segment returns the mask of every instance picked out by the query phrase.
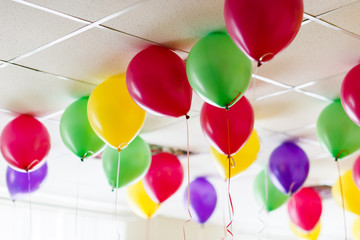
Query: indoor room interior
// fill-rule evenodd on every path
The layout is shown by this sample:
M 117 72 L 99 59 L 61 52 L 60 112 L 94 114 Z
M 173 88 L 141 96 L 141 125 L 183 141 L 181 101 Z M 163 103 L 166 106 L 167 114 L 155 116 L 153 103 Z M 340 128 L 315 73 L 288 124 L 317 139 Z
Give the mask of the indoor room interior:
M 313 187 L 321 198 L 322 207 L 319 240 L 360 239 L 355 236 L 353 226 L 358 216 L 350 211 L 346 211 L 333 199 L 332 188 L 339 179 L 338 167 L 333 155 L 328 151 L 317 135 L 318 119 L 323 110 L 339 98 L 343 81 L 350 70 L 360 63 L 360 0 L 303 0 L 304 10 L 299 30 L 292 41 L 270 60 L 257 67 L 257 61 L 251 60 L 251 74 L 248 87 L 244 95 L 251 105 L 254 113 L 254 127 L 258 136 L 260 147 L 251 166 L 230 180 L 233 215 L 228 197 L 228 183 L 217 169 L 210 151 L 210 142 L 203 133 L 200 118 L 204 100 L 194 89 L 192 96 L 188 121 L 185 117 L 160 116 L 147 111 L 143 127 L 139 127 L 139 136 L 148 144 L 153 152 L 169 152 L 177 156 L 181 163 L 184 175 L 181 185 L 173 195 L 163 202 L 151 218 L 147 219 L 136 214 L 130 206 L 127 190 L 128 186 L 112 189 L 104 172 L 101 153 L 85 158 L 83 162 L 65 145 L 60 132 L 60 125 L 65 109 L 80 98 L 88 96 L 103 82 L 113 76 L 126 73 L 129 64 L 136 54 L 152 45 L 161 46 L 173 52 L 186 64 L 190 64 L 189 53 L 195 44 L 210 33 L 227 31 L 224 14 L 224 0 L 24 0 L 0 0 L 0 132 L 15 118 L 22 114 L 31 115 L 44 125 L 49 133 L 51 146 L 44 160 L 47 166 L 47 173 L 38 189 L 30 194 L 25 192 L 15 199 L 9 192 L 7 182 L 8 162 L 0 154 L 0 239 L 57 240 L 98 240 L 102 239 L 143 240 L 261 239 L 265 240 L 316 239 L 299 237 L 303 230 L 295 234 L 288 211 L 288 201 L 272 211 L 268 211 L 256 198 L 254 192 L 254 181 L 260 172 L 268 167 L 270 156 L 285 141 L 292 141 L 306 153 L 310 168 L 303 187 Z M 210 218 L 203 225 L 196 221 L 196 210 L 192 210 L 192 219 L 188 223 L 189 217 L 186 194 L 189 181 L 193 181 L 199 177 L 204 177 L 215 187 L 217 199 L 216 206 Z M 351 170 L 360 153 L 354 150 L 351 154 L 338 160 L 341 174 Z M 189 142 L 189 160 L 187 156 L 187 129 Z M 232 219 L 232 226 L 226 227 Z

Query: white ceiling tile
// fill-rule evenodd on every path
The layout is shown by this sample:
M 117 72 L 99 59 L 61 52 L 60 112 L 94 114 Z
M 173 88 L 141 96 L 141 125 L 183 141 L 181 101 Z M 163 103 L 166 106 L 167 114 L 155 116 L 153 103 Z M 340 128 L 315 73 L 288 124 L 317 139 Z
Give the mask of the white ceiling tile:
M 69 15 L 91 21 L 95 21 L 102 18 L 107 16 L 115 12 L 127 7 L 132 4 L 138 1 L 134 0 L 123 0 L 119 1 L 107 0 L 75 0 L 77 1 L 69 0 L 58 1 L 48 0 L 26 0 L 29 2 L 60 12 L 65 13 Z
M 65 108 L 73 101 L 83 96 L 89 95 L 95 86 L 68 80 L 64 80 L 50 75 L 11 65 L 0 69 L 0 108 L 9 110 L 18 113 L 25 113 L 32 114 L 36 116 L 44 116 L 56 112 Z
M 135 10 L 118 17 L 105 23 L 106 25 L 131 34 L 163 44 L 176 49 L 180 49 L 188 51 L 198 39 L 215 30 L 224 29 L 223 7 L 224 1 L 220 0 L 177 1 L 159 0 L 149 0 Z
M 349 31 L 357 34 L 360 35 L 360 1 L 357 1 L 356 3 L 329 14 L 321 18 L 336 25 Z
M 304 11 L 314 15 L 318 15 L 335 9 L 340 8 L 347 5 L 357 1 L 359 0 L 304 0 Z
M 360 41 L 356 39 L 340 32 L 323 26 L 313 22 L 302 26 L 299 33 L 290 46 L 280 53 L 272 60 L 259 68 L 258 74 L 283 83 L 294 86 L 308 82 L 326 78 L 332 76 L 348 71 L 352 67 L 359 61 Z
M 57 74 L 97 84 L 113 75 L 126 72 L 127 66 L 133 56 L 151 43 L 131 36 L 107 29 L 94 28 L 60 43 L 50 48 L 35 54 L 29 57 L 19 61 L 19 63 L 30 67 Z M 67 54 L 70 50 L 71 54 Z
M 55 40 L 60 37 L 64 36 L 84 25 L 61 17 L 48 13 L 11 1 L 5 0 L 7 1 L 1 1 L 0 16 L 0 32 L 2 33 L 0 36 L 0 59 L 9 60 L 13 58 L 26 53 L 39 47 Z
M 259 127 L 279 132 L 285 132 L 291 130 L 300 128 L 304 126 L 310 125 L 315 123 L 319 114 L 328 104 L 328 102 L 323 101 L 295 92 L 291 92 L 276 96 L 259 101 L 257 101 L 254 107 L 255 111 L 256 122 Z

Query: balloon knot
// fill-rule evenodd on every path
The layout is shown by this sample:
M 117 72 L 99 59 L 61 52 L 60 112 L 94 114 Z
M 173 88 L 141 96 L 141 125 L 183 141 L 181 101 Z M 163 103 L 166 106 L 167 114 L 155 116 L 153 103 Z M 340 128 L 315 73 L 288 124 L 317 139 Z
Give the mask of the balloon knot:
M 190 119 L 190 116 L 186 114 L 186 116 L 185 114 L 186 119 Z
M 257 66 L 257 67 L 261 67 L 262 65 L 262 63 L 259 59 Z
M 117 150 L 118 150 L 119 153 L 121 150 L 121 148 L 119 146 Z
M 227 104 L 225 107 L 226 112 L 227 111 L 229 110 L 229 106 Z
M 81 162 L 84 162 L 84 157 L 82 157 L 80 158 Z

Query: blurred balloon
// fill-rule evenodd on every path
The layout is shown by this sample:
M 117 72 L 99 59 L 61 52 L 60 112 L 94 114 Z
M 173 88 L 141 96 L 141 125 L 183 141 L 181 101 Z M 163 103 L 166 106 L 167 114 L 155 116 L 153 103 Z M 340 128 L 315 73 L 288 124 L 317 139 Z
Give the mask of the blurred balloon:
M 190 183 L 190 206 L 191 210 L 194 214 L 195 219 L 198 223 L 203 224 L 210 218 L 215 209 L 217 201 L 217 196 L 216 191 L 212 184 L 203 177 L 198 177 Z M 184 202 L 187 206 L 188 198 L 188 186 L 184 193 Z
M 252 132 L 254 124 L 254 115 L 252 107 L 246 98 L 242 97 L 234 106 L 229 109 L 227 115 L 227 110 L 215 107 L 205 102 L 201 109 L 200 121 L 203 132 L 206 137 L 214 148 L 221 153 L 227 155 L 229 154 L 228 131 L 228 124 L 229 122 L 230 154 L 236 153 L 244 144 L 250 136 Z M 228 122 L 227 123 L 227 117 L 228 115 Z
M 239 50 L 231 39 L 228 34 L 221 32 L 214 32 L 200 39 L 191 49 L 187 60 L 186 69 L 189 82 L 194 91 L 206 102 L 217 107 L 223 108 L 232 106 L 235 102 L 241 98 L 247 89 L 251 79 L 252 66 L 250 60 Z
M 353 223 L 353 225 L 352 229 L 353 235 L 355 240 L 360 240 L 360 217 L 357 217 Z
M 282 192 L 286 194 L 291 194 L 297 191 L 302 185 L 305 181 L 308 175 L 309 169 L 309 160 L 306 154 L 302 149 L 292 142 L 284 142 L 272 152 L 269 162 L 269 176 L 274 185 Z
M 249 138 L 241 148 L 238 152 L 231 156 L 235 164 L 231 169 L 231 177 L 234 177 L 240 173 L 244 171 L 257 159 L 257 155 L 260 149 L 260 142 L 259 138 L 255 129 L 254 129 L 251 134 Z M 221 176 L 225 179 L 229 179 L 229 163 L 228 156 L 218 152 L 218 151 L 210 145 L 210 154 L 213 161 L 217 169 Z
M 304 187 L 298 192 L 293 195 L 290 199 L 288 203 L 288 213 L 292 222 L 297 226 L 301 228 L 302 230 L 309 231 L 313 230 L 320 219 L 322 211 L 322 204 L 321 199 L 318 193 L 312 188 L 308 187 Z
M 345 209 L 357 215 L 360 215 L 360 191 L 356 186 L 353 180 L 351 169 L 341 176 L 343 192 L 344 199 Z M 336 183 L 333 185 L 332 189 L 332 193 L 333 197 L 338 204 L 342 207 L 342 202 L 340 184 L 339 178 Z
M 98 136 L 111 146 L 117 149 L 125 148 L 136 136 L 142 128 L 145 118 L 145 111 L 138 106 L 131 98 L 127 90 L 126 85 L 125 75 L 116 75 L 102 82 L 94 89 L 89 98 L 87 111 L 89 122 L 91 126 Z
M 273 57 L 290 44 L 297 34 L 300 28 L 303 17 L 303 13 L 304 9 L 302 0 L 275 0 L 271 1 L 257 0 L 226 0 L 224 8 L 225 23 L 231 37 L 238 47 L 254 60 L 258 62 L 265 62 L 271 60 Z
M 350 120 L 343 109 L 341 104 L 339 100 L 336 100 L 325 108 L 320 114 L 317 120 L 317 135 L 320 142 L 332 155 L 335 159 L 339 159 L 347 156 L 354 152 L 360 148 L 360 127 Z
M 47 175 L 48 170 L 47 163 L 44 163 L 41 167 L 33 171 L 28 173 L 20 172 L 15 170 L 10 167 L 7 167 L 6 178 L 7 187 L 11 197 L 12 201 L 23 199 L 24 196 L 29 194 L 38 190 L 43 182 Z
M 83 159 L 90 156 L 95 155 L 105 147 L 105 143 L 98 137 L 91 127 L 89 123 L 87 113 L 87 109 L 88 97 L 83 97 L 73 103 L 66 108 L 61 118 L 60 123 L 60 129 L 61 137 L 66 147 L 72 151 L 76 155 L 80 158 Z
M 141 138 L 138 135 L 128 146 L 120 152 L 120 163 L 119 174 L 118 169 L 119 153 L 117 150 L 107 146 L 102 155 L 102 163 L 105 174 L 111 187 L 115 188 L 117 187 L 119 188 L 124 186 L 129 185 L 139 180 L 144 177 L 148 170 L 150 166 L 151 160 L 151 153 L 150 148 L 146 142 Z M 117 176 L 118 178 L 118 186 L 116 186 Z
M 268 175 L 267 169 L 263 169 L 256 177 L 254 183 L 254 194 L 256 199 L 260 205 L 265 207 L 265 209 L 269 212 L 274 210 L 278 208 L 284 204 L 289 198 L 289 196 L 279 191 L 273 184 L 270 179 Z
M 44 159 L 50 149 L 50 136 L 46 128 L 43 124 L 33 117 L 28 115 L 20 115 L 6 125 L 1 134 L 0 139 L 0 143 L 1 153 L 10 166 L 18 170 L 28 171 L 35 170 Z
M 358 188 L 359 190 L 360 188 L 360 155 L 356 160 L 354 164 L 353 169 L 352 168 L 353 174 L 354 182 Z
M 141 51 L 132 59 L 127 68 L 126 79 L 127 86 L 129 93 L 134 101 L 145 110 L 152 113 L 169 116 L 177 117 L 186 115 L 190 110 L 192 98 L 192 90 L 187 79 L 185 63 L 179 56 L 168 48 L 153 45 Z
M 140 217 L 147 218 L 151 218 L 155 212 L 156 212 L 160 205 L 152 201 L 151 199 L 146 192 L 144 186 L 143 187 L 143 182 L 142 180 L 140 181 L 127 187 L 127 197 L 128 203 L 130 207 L 134 212 L 136 214 Z
M 293 231 L 295 235 L 301 238 L 309 240 L 317 240 L 320 234 L 321 228 L 321 224 L 322 223 L 318 222 L 314 229 L 308 232 L 309 231 L 305 231 L 299 228 L 294 224 L 291 222 L 290 221 L 290 226 L 292 231 Z
M 175 155 L 168 153 L 163 152 L 152 156 L 150 168 L 144 179 L 144 186 L 147 192 L 151 198 L 155 202 L 162 203 L 174 194 L 178 190 L 182 183 L 184 175 L 182 166 L 179 160 Z
M 341 88 L 341 102 L 344 109 L 346 113 L 353 122 L 359 126 L 360 126 L 360 85 L 359 81 L 360 77 L 360 64 L 350 70 L 344 79 Z

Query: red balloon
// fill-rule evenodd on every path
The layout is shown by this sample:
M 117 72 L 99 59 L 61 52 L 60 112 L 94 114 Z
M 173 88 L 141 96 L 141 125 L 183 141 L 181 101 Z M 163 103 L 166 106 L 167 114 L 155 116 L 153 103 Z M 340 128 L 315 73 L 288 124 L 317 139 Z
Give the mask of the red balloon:
M 47 155 L 50 149 L 50 137 L 48 132 L 44 125 L 32 116 L 26 115 L 21 115 L 8 123 L 3 130 L 0 137 L 0 148 L 3 156 L 10 166 L 19 170 L 29 171 L 33 169 L 43 161 L 45 156 Z
M 175 155 L 168 153 L 160 153 L 152 156 L 152 160 L 150 168 L 144 179 L 143 183 L 146 190 L 148 194 L 154 202 L 162 203 L 174 194 L 178 190 L 182 183 L 184 175 L 183 169 L 181 164 L 179 160 Z
M 341 102 L 344 109 L 346 113 L 353 122 L 359 126 L 360 126 L 360 64 L 356 66 L 345 76 L 345 77 L 342 84 L 341 91 Z
M 355 183 L 359 190 L 360 190 L 360 155 L 355 162 L 353 168 L 353 173 L 352 175 Z
M 204 102 L 201 112 L 200 119 L 201 126 L 204 134 L 214 148 L 218 151 L 226 155 L 229 154 L 227 119 L 227 114 L 225 109 L 216 107 Z M 252 132 L 254 124 L 254 113 L 251 105 L 244 96 L 228 110 L 229 123 L 230 149 L 230 154 L 236 153 L 248 139 Z
M 185 63 L 179 56 L 169 49 L 161 46 L 150 46 L 137 54 L 131 61 L 127 69 L 126 80 L 128 90 L 133 100 L 146 111 L 157 114 L 176 117 L 183 116 L 189 112 L 191 106 L 192 94 L 192 90 L 187 78 Z
M 303 17 L 303 0 L 225 0 L 224 14 L 226 27 L 232 39 L 241 50 L 254 60 L 258 62 L 265 62 L 270 60 L 278 53 L 292 42 L 300 28 Z
M 288 203 L 288 211 L 291 221 L 297 226 L 306 231 L 311 231 L 316 226 L 320 219 L 322 211 L 322 204 L 321 199 L 318 193 L 314 189 L 309 187 L 305 187 L 291 197 Z

